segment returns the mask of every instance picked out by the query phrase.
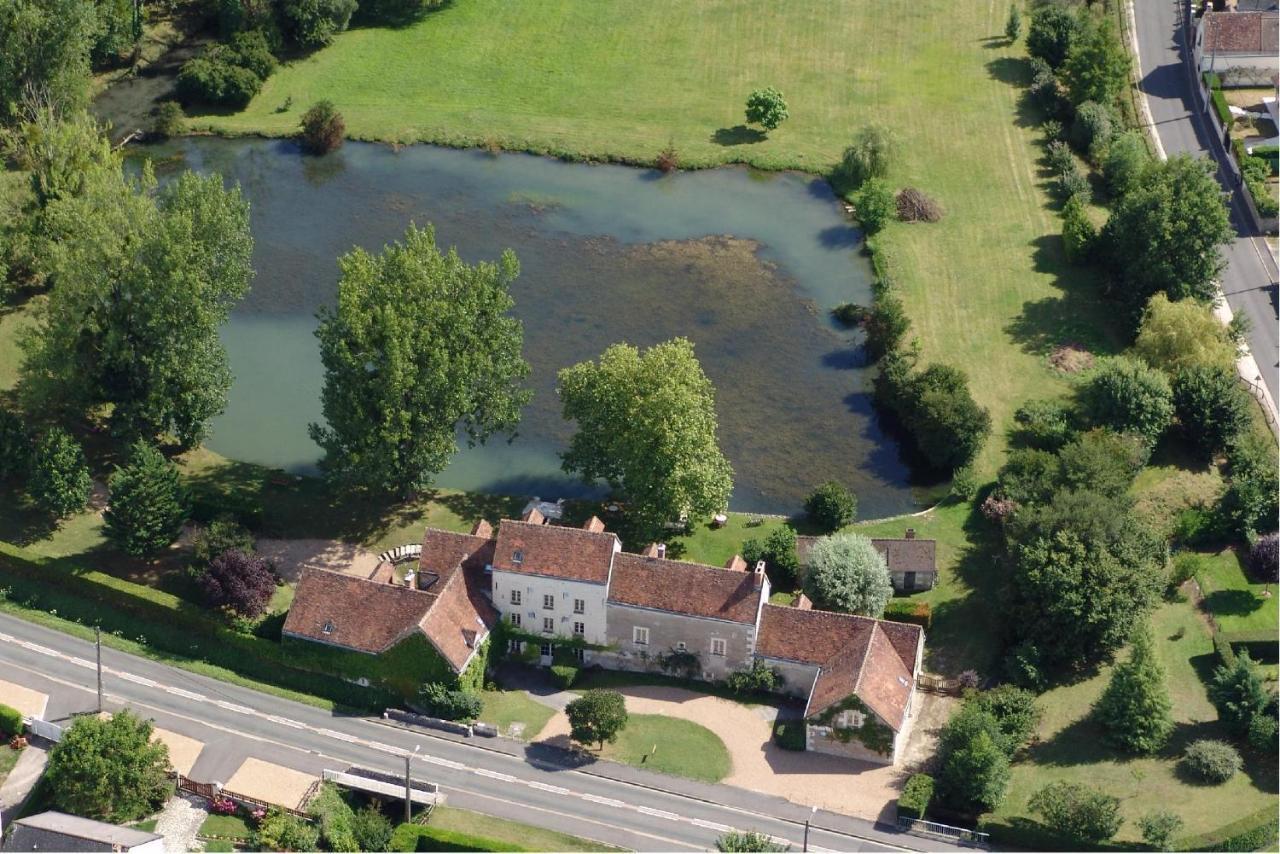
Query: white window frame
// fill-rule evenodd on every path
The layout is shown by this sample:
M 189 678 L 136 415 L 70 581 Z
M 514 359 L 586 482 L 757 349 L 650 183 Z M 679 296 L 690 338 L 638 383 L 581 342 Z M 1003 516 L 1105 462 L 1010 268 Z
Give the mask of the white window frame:
M 520 590 L 516 589 L 512 589 L 510 592 L 510 604 L 516 606 L 522 606 L 522 594 Z
M 687 652 L 687 643 L 684 641 L 678 641 L 675 645 L 675 651 L 682 653 Z
M 846 709 L 841 711 L 837 717 L 835 724 L 837 728 L 844 729 L 860 729 L 865 723 L 865 714 L 859 710 L 853 709 Z
M 508 653 L 519 653 L 523 652 L 523 642 L 516 639 L 509 639 L 508 644 Z
M 585 622 L 575 622 L 573 625 L 573 632 L 574 636 L 581 637 L 585 636 Z
M 543 610 L 555 610 L 555 598 L 554 594 L 543 594 Z
M 512 626 L 520 628 L 522 624 L 522 618 L 520 613 L 513 612 L 509 616 L 509 621 Z
M 727 655 L 727 643 L 725 639 L 721 638 L 711 638 L 710 645 L 711 655 L 716 656 L 723 657 Z
M 517 548 L 513 552 L 511 561 L 514 567 L 521 567 L 523 563 L 523 552 Z
M 585 614 L 585 600 L 581 599 L 574 599 L 573 608 L 573 614 Z
M 543 625 L 542 632 L 545 634 L 554 634 L 555 630 L 555 622 L 553 617 L 543 617 Z
M 639 646 L 648 646 L 650 638 L 649 630 L 647 627 L 633 626 L 633 644 Z

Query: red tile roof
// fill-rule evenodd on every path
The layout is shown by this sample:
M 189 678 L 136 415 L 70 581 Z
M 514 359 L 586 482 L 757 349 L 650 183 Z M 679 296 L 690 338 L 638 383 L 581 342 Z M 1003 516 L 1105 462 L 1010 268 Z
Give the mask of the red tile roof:
M 603 584 L 608 583 L 610 568 L 618 541 L 615 534 L 568 527 L 534 524 L 504 519 L 500 524 L 492 564 L 495 569 L 516 573 L 549 576 L 563 579 Z M 518 554 L 519 563 L 514 562 Z
M 419 623 L 419 627 L 456 672 L 461 672 L 478 642 L 498 620 L 498 614 L 480 591 L 487 586 L 483 567 L 467 567 L 448 578 L 439 589 L 435 602 Z
M 445 581 L 462 565 L 482 568 L 492 560 L 494 544 L 492 539 L 471 534 L 464 534 L 432 528 L 427 528 L 424 537 L 419 562 L 420 575 L 419 586 L 428 589 L 429 576 L 438 576 L 440 581 Z
M 917 626 L 819 610 L 805 610 L 765 604 L 757 636 L 756 653 L 765 657 L 819 666 L 819 673 L 805 712 L 807 717 L 818 715 L 853 693 L 895 730 L 901 730 L 911 693 L 921 629 Z
M 1204 16 L 1205 35 L 1202 49 L 1204 54 L 1238 54 L 1275 56 L 1280 46 L 1280 12 L 1270 11 L 1206 12 Z
M 583 524 L 582 529 L 595 533 L 605 532 L 605 523 L 597 517 L 593 515 Z
M 753 573 L 627 553 L 616 555 L 609 591 L 609 603 L 642 607 L 695 616 L 752 624 L 756 621 L 763 589 L 760 577 Z

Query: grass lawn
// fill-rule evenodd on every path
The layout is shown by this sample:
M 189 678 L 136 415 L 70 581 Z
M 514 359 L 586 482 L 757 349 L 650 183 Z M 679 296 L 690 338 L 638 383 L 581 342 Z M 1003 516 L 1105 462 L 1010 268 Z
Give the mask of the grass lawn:
M 1161 808 L 1173 810 L 1185 821 L 1185 835 L 1206 832 L 1276 803 L 1277 783 L 1274 762 L 1247 761 L 1245 771 L 1221 786 L 1204 786 L 1184 780 L 1177 771 L 1177 760 L 1185 746 L 1196 738 L 1226 738 L 1207 696 L 1203 680 L 1216 662 L 1211 640 L 1190 602 L 1163 604 L 1153 615 L 1153 629 L 1166 671 L 1177 726 L 1168 747 L 1154 758 L 1132 758 L 1113 752 L 1102 743 L 1100 731 L 1088 719 L 1091 707 L 1108 683 L 1110 667 L 1078 684 L 1052 689 L 1039 699 L 1045 716 L 1026 758 L 1015 763 L 1008 797 L 993 819 L 1007 823 L 1029 815 L 1025 804 L 1032 793 L 1049 782 L 1061 779 L 1097 786 L 1120 799 L 1125 823 L 1116 839 L 1130 842 L 1141 839 L 1137 819 L 1146 812 Z
M 253 832 L 243 818 L 239 815 L 220 815 L 210 814 L 201 825 L 198 831 L 199 836 L 217 836 L 246 841 L 252 839 Z
M 154 832 L 155 829 L 158 823 L 158 818 L 151 818 L 130 826 L 135 829 L 146 832 Z
M 1251 581 L 1236 551 L 1229 548 L 1216 554 L 1207 556 L 1196 578 L 1200 584 L 1207 608 L 1211 611 L 1223 632 L 1280 631 L 1280 596 L 1276 595 L 1276 585 L 1270 585 L 1273 595 L 1265 597 L 1261 594 L 1269 586 Z
M 429 826 L 508 843 L 522 850 L 541 851 L 610 851 L 619 849 L 589 840 L 491 816 L 481 813 L 439 805 L 432 810 Z
M 0 745 L 0 784 L 2 784 L 17 762 L 21 754 L 21 751 L 11 750 L 5 745 Z
M 724 744 L 712 731 L 694 722 L 657 715 L 631 714 L 626 727 L 613 744 L 606 744 L 599 754 L 602 758 L 664 773 L 677 775 L 707 782 L 718 782 L 732 771 L 732 761 Z
M 481 695 L 485 703 L 479 720 L 497 726 L 500 733 L 507 735 L 512 723 L 523 723 L 524 727 L 521 738 L 528 740 L 540 732 L 554 713 L 553 709 L 532 699 L 524 691 L 483 691 Z

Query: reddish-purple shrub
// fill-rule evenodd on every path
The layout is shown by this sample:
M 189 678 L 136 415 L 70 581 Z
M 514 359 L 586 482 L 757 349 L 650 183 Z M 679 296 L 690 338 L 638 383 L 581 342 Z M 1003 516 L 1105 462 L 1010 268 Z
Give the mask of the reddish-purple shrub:
M 1277 579 L 1280 562 L 1280 534 L 1273 532 L 1261 536 L 1252 547 L 1249 563 L 1252 574 L 1260 581 L 1275 583 Z
M 998 497 L 994 494 L 987 497 L 982 504 L 980 510 L 986 519 L 996 522 L 1003 522 L 1016 511 L 1018 504 L 1012 500 Z
M 215 797 L 212 801 L 210 806 L 211 812 L 220 815 L 232 815 L 236 813 L 238 808 L 236 803 L 229 798 L 223 797 Z
M 207 602 L 211 607 L 225 607 L 242 617 L 252 619 L 262 614 L 274 593 L 276 582 L 275 574 L 270 563 L 262 557 L 231 549 L 212 559 L 208 571 L 198 580 Z

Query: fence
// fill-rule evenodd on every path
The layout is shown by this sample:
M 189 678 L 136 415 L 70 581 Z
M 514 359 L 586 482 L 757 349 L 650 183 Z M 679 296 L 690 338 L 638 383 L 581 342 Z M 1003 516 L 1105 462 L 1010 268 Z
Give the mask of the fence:
M 897 821 L 899 829 L 911 833 L 989 849 L 989 834 L 975 830 L 909 817 L 899 816 Z
M 1247 379 L 1243 374 L 1237 373 L 1237 377 L 1250 393 L 1259 403 L 1265 420 L 1273 435 L 1279 435 L 1276 417 L 1272 410 L 1262 384 L 1262 380 L 1260 376 L 1252 380 Z
M 26 719 L 26 726 L 29 733 L 54 743 L 60 742 L 62 736 L 63 728 L 56 724 L 35 717 Z
M 917 685 L 922 691 L 959 696 L 964 688 L 958 679 L 949 679 L 935 674 L 921 673 L 917 679 Z
M 263 809 L 276 809 L 308 821 L 314 821 L 313 817 L 302 809 L 291 808 L 269 803 L 261 799 L 224 789 L 219 783 L 204 783 L 193 780 L 177 772 L 172 772 L 171 776 L 175 781 L 178 789 L 211 801 L 217 798 L 226 798 L 248 807 L 259 807 Z M 304 807 L 314 794 L 318 786 L 318 780 L 308 790 L 301 803 Z

